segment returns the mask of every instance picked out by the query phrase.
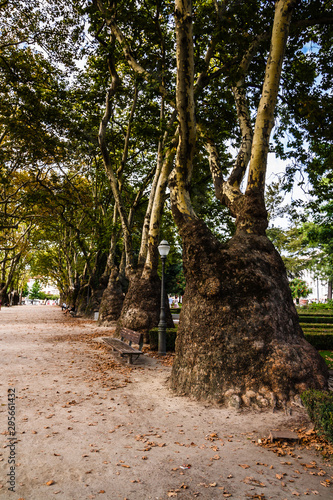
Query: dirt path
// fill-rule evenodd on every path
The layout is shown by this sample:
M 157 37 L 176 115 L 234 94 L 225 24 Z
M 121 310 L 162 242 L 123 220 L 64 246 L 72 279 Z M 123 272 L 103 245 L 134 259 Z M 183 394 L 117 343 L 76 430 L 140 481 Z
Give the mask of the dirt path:
M 183 499 L 247 498 L 287 500 L 305 496 L 331 500 L 333 493 L 329 484 L 333 476 L 333 469 L 313 451 L 297 447 L 280 449 L 279 454 L 258 445 L 258 439 L 267 437 L 271 429 L 288 429 L 309 424 L 303 410 L 297 408 L 290 417 L 280 413 L 241 412 L 231 409 L 219 409 L 172 395 L 165 384 L 171 369 L 146 356 L 132 368 L 114 362 L 107 350 L 95 341 L 85 342 L 81 338 L 110 334 L 110 329 L 98 327 L 95 322 L 66 317 L 58 307 L 36 306 L 3 308 L 0 312 L 0 358 L 1 374 L 0 385 L 1 401 L 0 424 L 1 447 L 0 454 L 0 499 L 55 500 L 116 499 L 140 500 L 178 498 Z M 15 424 L 16 441 L 9 433 Z M 9 490 L 11 478 L 15 491 Z M 10 398 L 15 389 L 16 399 Z

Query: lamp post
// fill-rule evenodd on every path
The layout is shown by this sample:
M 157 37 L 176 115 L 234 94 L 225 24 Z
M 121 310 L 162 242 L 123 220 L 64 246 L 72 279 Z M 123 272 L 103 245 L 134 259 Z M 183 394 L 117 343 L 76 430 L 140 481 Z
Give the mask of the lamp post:
M 166 354 L 166 323 L 165 318 L 166 320 L 165 309 L 165 281 L 164 277 L 165 273 L 165 262 L 170 249 L 170 246 L 166 240 L 163 240 L 158 247 L 158 249 L 162 262 L 162 269 L 161 292 L 161 297 L 160 320 L 158 326 L 158 352 L 161 356 Z

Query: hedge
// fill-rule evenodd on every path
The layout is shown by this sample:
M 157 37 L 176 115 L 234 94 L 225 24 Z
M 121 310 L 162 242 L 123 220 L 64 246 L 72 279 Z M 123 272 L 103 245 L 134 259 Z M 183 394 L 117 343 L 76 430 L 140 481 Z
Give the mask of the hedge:
M 333 334 L 323 334 L 317 333 L 319 334 L 311 333 L 304 333 L 305 337 L 306 340 L 318 350 L 333 350 Z
M 177 328 L 167 328 L 166 333 L 166 351 L 173 352 L 175 351 L 175 344 L 177 333 Z M 154 328 L 149 331 L 150 347 L 153 351 L 158 349 L 158 328 Z
M 303 331 L 305 332 L 314 333 L 321 333 L 326 334 L 333 333 L 333 325 L 320 324 L 320 325 L 311 324 L 307 324 L 301 323 L 300 326 L 301 326 Z
M 299 314 L 299 319 L 300 323 L 304 323 L 327 324 L 332 324 L 333 326 L 333 317 L 331 316 L 317 316 L 305 315 Z
M 321 334 L 305 333 L 305 339 L 318 350 L 333 350 L 333 334 Z M 167 328 L 166 335 L 166 350 L 171 352 L 175 352 L 175 344 L 177 333 L 177 328 Z M 149 337 L 150 347 L 153 351 L 158 349 L 158 328 L 154 328 L 149 331 Z
M 328 391 L 308 390 L 301 394 L 301 398 L 308 412 L 310 418 L 313 422 L 318 433 L 324 436 L 331 442 L 333 443 L 333 393 Z

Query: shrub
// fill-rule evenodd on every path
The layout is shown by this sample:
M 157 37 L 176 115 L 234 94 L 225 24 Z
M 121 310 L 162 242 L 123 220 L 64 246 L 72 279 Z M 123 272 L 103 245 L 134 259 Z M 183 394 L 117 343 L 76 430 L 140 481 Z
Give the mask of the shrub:
M 301 398 L 308 412 L 310 418 L 313 422 L 318 433 L 333 443 L 333 393 L 326 391 L 308 390 L 301 394 Z
M 320 334 L 321 333 L 333 333 L 333 324 L 331 323 L 306 323 L 301 322 L 300 325 L 304 331 L 311 333 L 315 333 L 316 332 Z
M 313 334 L 305 333 L 305 339 L 313 346 L 318 350 L 333 350 L 333 335 L 331 334 Z
M 331 350 L 320 350 L 319 352 L 325 361 L 325 362 L 329 369 L 333 369 L 333 351 Z
M 177 333 L 177 328 L 167 328 L 166 333 L 166 351 L 173 352 L 175 351 L 175 344 Z M 150 347 L 153 351 L 158 349 L 158 328 L 154 328 L 149 331 Z
M 329 318 L 333 317 L 333 310 L 331 309 L 319 309 L 321 310 L 308 309 L 306 306 L 301 308 L 298 307 L 296 308 L 299 316 L 303 316 L 320 317 L 325 318 L 323 317 Z
M 299 315 L 299 321 L 302 323 L 307 323 L 326 324 L 333 324 L 333 316 L 327 315 L 321 316 L 303 315 Z
M 307 308 L 311 311 L 326 310 L 332 310 L 333 308 L 333 301 L 331 300 L 329 300 L 325 303 L 313 303 L 309 304 Z

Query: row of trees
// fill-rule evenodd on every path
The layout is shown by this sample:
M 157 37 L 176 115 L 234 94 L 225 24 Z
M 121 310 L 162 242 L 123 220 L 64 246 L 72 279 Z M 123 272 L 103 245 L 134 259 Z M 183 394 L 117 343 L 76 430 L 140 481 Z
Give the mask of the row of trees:
M 186 286 L 171 384 L 176 391 L 215 401 L 233 400 L 266 405 L 289 401 L 304 387 L 325 387 L 327 374 L 318 354 L 304 340 L 294 308 L 283 261 L 267 236 L 268 215 L 264 198 L 265 178 L 271 133 L 274 127 L 273 148 L 280 157 L 291 160 L 284 183 L 286 189 L 300 169 L 307 173 L 325 217 L 307 230 L 307 238 L 331 255 L 329 233 L 331 126 L 328 111 L 332 104 L 329 90 L 332 12 L 324 2 L 206 0 L 155 0 L 132 2 L 101 0 L 71 2 L 69 7 L 64 1 L 7 1 L 0 3 L 1 24 L 0 95 L 1 264 L 3 269 L 0 294 L 4 295 L 11 286 L 19 288 L 27 265 L 36 274 L 53 277 L 66 301 L 75 302 L 79 310 L 89 313 L 99 307 L 102 320 L 117 320 L 119 324 L 144 332 L 158 323 L 160 292 L 157 245 L 162 236 L 173 245 L 170 265 L 180 273 L 179 262 L 182 257 Z M 281 235 L 269 234 L 277 242 Z

